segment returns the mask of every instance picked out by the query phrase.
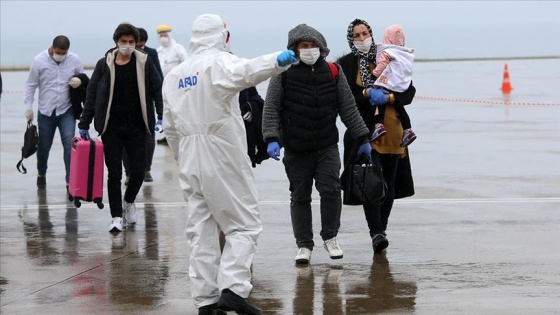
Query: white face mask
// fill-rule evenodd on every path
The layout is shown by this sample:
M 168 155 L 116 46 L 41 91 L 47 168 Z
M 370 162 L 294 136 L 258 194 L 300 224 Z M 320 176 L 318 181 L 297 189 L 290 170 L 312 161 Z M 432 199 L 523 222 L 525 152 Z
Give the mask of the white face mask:
M 135 47 L 133 46 L 123 45 L 119 45 L 118 50 L 119 48 L 119 51 L 122 55 L 127 56 L 131 55 Z
M 160 44 L 165 47 L 167 47 L 168 46 L 170 42 L 170 38 L 168 37 L 160 37 L 159 40 Z
M 299 57 L 301 61 L 308 65 L 314 65 L 320 56 L 320 50 L 317 46 L 316 48 L 303 49 L 299 49 Z
M 56 62 L 59 63 L 65 60 L 67 55 L 60 55 L 53 53 L 52 59 Z
M 366 38 L 364 41 L 355 41 L 353 42 L 357 50 L 358 50 L 363 53 L 368 53 L 370 50 L 372 43 L 373 42 L 372 37 L 368 37 L 370 38 Z

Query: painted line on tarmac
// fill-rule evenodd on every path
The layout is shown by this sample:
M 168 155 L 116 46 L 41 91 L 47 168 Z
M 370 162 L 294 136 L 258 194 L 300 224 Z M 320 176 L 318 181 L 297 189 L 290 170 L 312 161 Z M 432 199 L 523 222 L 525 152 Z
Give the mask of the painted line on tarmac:
M 469 203 L 551 203 L 560 203 L 560 197 L 538 197 L 534 198 L 529 197 L 525 198 L 449 198 L 427 199 L 409 199 L 395 200 L 395 203 L 406 204 L 446 204 Z M 0 210 L 6 210 L 21 209 L 22 207 L 43 209 L 46 208 L 61 208 L 74 207 L 69 204 L 50 204 L 46 205 L 30 204 L 25 205 L 4 205 L 0 206 Z M 187 206 L 185 202 L 182 201 L 178 202 L 172 202 L 136 203 L 137 206 L 141 207 L 150 206 L 173 207 L 182 207 Z M 290 204 L 289 200 L 278 201 L 272 200 L 267 200 L 263 201 L 259 201 L 259 205 L 273 205 Z M 84 204 L 78 209 L 97 209 L 97 205 L 93 204 Z M 311 204 L 319 204 L 319 200 L 314 200 Z M 104 210 L 109 208 L 99 209 Z
M 439 204 L 447 203 L 451 204 L 458 203 L 532 203 L 536 202 L 543 203 L 560 203 L 560 197 L 541 197 L 537 198 L 449 198 L 427 199 L 405 199 L 395 200 L 395 203 L 410 204 L 424 204 L 441 203 Z M 286 201 L 261 201 L 258 203 L 264 205 L 267 204 L 288 204 L 291 202 L 288 200 Z M 319 200 L 314 200 L 311 204 L 319 204 Z

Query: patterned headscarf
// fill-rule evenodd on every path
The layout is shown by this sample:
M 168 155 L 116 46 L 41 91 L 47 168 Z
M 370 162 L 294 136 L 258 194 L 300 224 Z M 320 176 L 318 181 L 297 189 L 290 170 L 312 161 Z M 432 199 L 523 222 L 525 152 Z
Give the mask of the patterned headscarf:
M 373 33 L 368 23 L 361 19 L 356 19 L 349 24 L 347 32 L 347 39 L 351 50 L 354 55 L 359 58 L 360 70 L 360 77 L 362 81 L 362 85 L 365 87 L 372 87 L 374 82 L 371 71 L 369 67 L 369 62 L 372 60 L 375 66 L 376 62 L 376 55 L 377 51 L 375 42 L 373 38 Z M 354 44 L 353 33 L 353 28 L 357 25 L 361 24 L 365 25 L 370 34 L 372 38 L 372 44 L 368 53 L 364 53 L 357 49 Z

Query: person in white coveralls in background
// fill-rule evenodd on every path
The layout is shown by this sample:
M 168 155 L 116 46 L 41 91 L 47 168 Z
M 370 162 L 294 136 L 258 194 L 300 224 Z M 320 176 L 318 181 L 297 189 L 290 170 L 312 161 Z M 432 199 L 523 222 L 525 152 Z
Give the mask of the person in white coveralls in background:
M 197 17 L 193 24 L 187 61 L 170 71 L 163 82 L 164 110 L 163 129 L 179 169 L 179 182 L 187 202 L 188 219 L 186 233 L 190 248 L 190 277 L 194 302 L 200 314 L 221 314 L 225 311 L 236 311 L 243 314 L 261 314 L 261 310 L 250 304 L 247 299 L 252 289 L 250 269 L 256 249 L 257 239 L 262 229 L 258 207 L 258 198 L 250 160 L 247 154 L 247 145 L 243 119 L 240 114 L 238 99 L 239 92 L 284 71 L 296 60 L 294 52 L 290 50 L 268 54 L 252 59 L 242 59 L 228 52 L 229 34 L 226 23 L 219 15 L 204 14 Z M 218 237 L 220 230 L 224 233 L 226 242 L 221 254 Z
M 179 44 L 173 38 L 171 34 L 172 28 L 168 25 L 162 24 L 157 27 L 156 31 L 158 35 L 158 40 L 161 46 L 157 47 L 158 59 L 159 59 L 164 78 L 174 67 L 178 65 L 186 59 L 187 54 L 186 50 L 183 45 Z M 158 138 L 157 143 L 162 144 L 166 144 L 167 142 L 165 137 L 163 137 L 159 139 Z
M 158 39 L 161 46 L 157 47 L 158 56 L 164 77 L 176 66 L 178 65 L 186 59 L 187 54 L 186 50 L 184 46 L 178 43 L 172 38 L 171 34 L 172 28 L 168 25 L 159 25 L 156 29 L 158 35 Z

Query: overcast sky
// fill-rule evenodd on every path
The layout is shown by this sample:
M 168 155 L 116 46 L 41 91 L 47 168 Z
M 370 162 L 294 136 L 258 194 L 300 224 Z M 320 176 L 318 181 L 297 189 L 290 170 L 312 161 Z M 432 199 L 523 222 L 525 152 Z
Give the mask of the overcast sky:
M 417 58 L 495 57 L 560 55 L 560 24 L 558 16 L 560 11 L 560 1 L 25 1 L 0 0 L 0 66 L 28 65 L 36 54 L 50 46 L 54 37 L 60 34 L 67 35 L 71 41 L 71 50 L 78 54 L 86 64 L 93 64 L 113 45 L 112 35 L 117 25 L 125 21 L 147 29 L 149 34 L 148 46 L 157 47 L 155 27 L 161 23 L 173 26 L 172 36 L 187 48 L 192 22 L 197 15 L 204 13 L 215 13 L 224 17 L 232 34 L 232 51 L 243 57 L 254 57 L 261 54 L 285 49 L 288 31 L 298 24 L 305 23 L 316 28 L 325 35 L 331 51 L 329 59 L 333 59 L 349 51 L 346 36 L 347 25 L 355 18 L 365 19 L 373 28 L 375 41 L 380 43 L 385 27 L 394 24 L 402 25 L 407 36 L 406 45 L 415 49 Z

